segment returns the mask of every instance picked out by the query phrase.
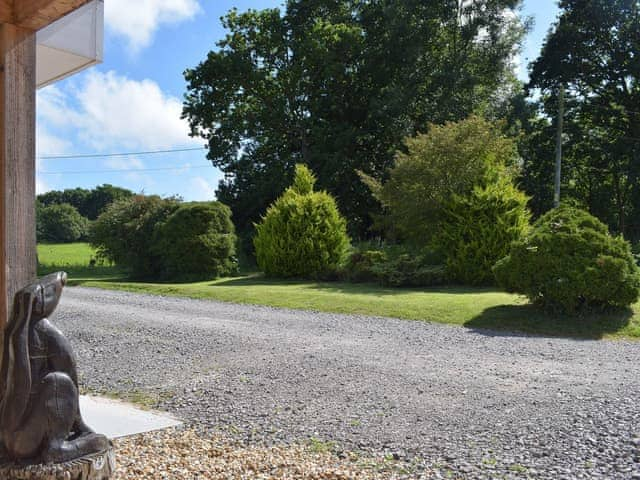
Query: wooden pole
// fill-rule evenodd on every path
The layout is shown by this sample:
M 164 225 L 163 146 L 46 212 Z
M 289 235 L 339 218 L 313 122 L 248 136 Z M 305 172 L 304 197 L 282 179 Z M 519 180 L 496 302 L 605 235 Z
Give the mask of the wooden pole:
M 35 32 L 7 24 L 0 24 L 0 332 L 4 330 L 11 313 L 14 294 L 21 288 L 32 282 L 36 275 L 35 194 L 35 155 L 36 47 Z
M 565 92 L 563 84 L 559 91 L 559 108 L 557 124 L 556 152 L 555 169 L 555 177 L 554 200 L 554 207 L 559 207 L 560 203 L 561 175 L 562 153 L 562 139 L 563 131 L 564 109 L 564 100 Z

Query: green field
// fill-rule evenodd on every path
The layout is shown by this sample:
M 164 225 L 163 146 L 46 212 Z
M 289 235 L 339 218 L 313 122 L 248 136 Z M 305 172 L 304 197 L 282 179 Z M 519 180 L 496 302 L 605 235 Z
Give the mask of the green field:
M 95 281 L 99 280 L 104 281 L 122 279 L 126 278 L 124 274 L 118 269 L 111 265 L 105 265 L 104 262 L 99 262 L 94 266 L 89 265 L 92 259 L 97 259 L 96 252 L 86 243 L 72 243 L 68 244 L 39 244 L 37 248 L 39 266 L 38 269 L 39 274 L 42 275 L 56 271 L 63 270 L 69 274 L 70 281 L 77 284 L 87 281 Z
M 640 305 L 625 310 L 573 319 L 545 314 L 528 305 L 522 297 L 505 293 L 494 289 L 454 287 L 423 289 L 393 289 L 371 284 L 355 284 L 332 282 L 286 281 L 269 280 L 257 274 L 193 283 L 148 283 L 128 281 L 122 272 L 111 266 L 88 267 L 94 253 L 86 243 L 65 245 L 39 245 L 38 250 L 42 273 L 64 268 L 69 274 L 70 284 L 164 295 L 170 295 L 226 301 L 231 302 L 341 313 L 370 315 L 453 324 L 473 328 L 532 333 L 546 335 L 587 338 L 640 338 Z

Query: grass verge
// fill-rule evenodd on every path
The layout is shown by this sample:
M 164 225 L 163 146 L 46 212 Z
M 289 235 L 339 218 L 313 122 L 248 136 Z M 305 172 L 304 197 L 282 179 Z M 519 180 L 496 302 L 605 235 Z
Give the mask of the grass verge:
M 290 281 L 271 280 L 255 274 L 239 277 L 192 283 L 156 283 L 128 281 L 124 273 L 111 267 L 96 267 L 104 270 L 92 270 L 81 265 L 65 267 L 62 261 L 58 261 L 52 249 L 48 257 L 40 256 L 42 274 L 60 267 L 68 269 L 70 284 L 134 292 L 216 300 L 237 303 L 350 314 L 358 314 L 437 322 L 463 326 L 480 331 L 519 332 L 542 335 L 593 339 L 608 338 L 623 338 L 640 339 L 640 306 L 576 318 L 547 314 L 527 304 L 525 298 L 489 288 L 450 287 L 423 289 L 403 289 L 387 288 L 372 284 L 356 284 L 332 282 Z M 78 256 L 85 258 L 87 245 L 78 248 Z M 65 261 L 72 262 L 72 256 Z

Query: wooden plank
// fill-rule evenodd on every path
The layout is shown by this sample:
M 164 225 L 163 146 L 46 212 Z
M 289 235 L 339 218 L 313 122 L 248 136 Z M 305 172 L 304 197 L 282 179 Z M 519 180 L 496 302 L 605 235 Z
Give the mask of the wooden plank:
M 0 23 L 9 23 L 12 19 L 12 4 L 11 0 L 0 0 Z
M 81 6 L 89 2 L 89 0 L 14 0 L 13 6 L 12 23 L 23 28 L 34 30 L 38 30 L 44 27 L 75 10 Z
M 36 273 L 35 196 L 35 77 L 36 49 L 35 32 L 3 23 L 0 27 L 0 300 L 0 325 L 3 329 L 11 314 L 12 302 L 15 292 L 34 280 Z

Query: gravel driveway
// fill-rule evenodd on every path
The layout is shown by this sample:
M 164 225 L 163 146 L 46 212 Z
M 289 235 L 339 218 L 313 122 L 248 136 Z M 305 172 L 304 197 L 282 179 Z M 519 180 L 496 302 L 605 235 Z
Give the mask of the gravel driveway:
M 77 288 L 67 288 L 55 320 L 71 340 L 78 354 L 83 384 L 92 390 L 125 393 L 137 392 L 141 396 L 160 399 L 158 405 L 200 428 L 228 431 L 251 442 L 270 443 L 304 441 L 310 438 L 334 442 L 337 448 L 389 454 L 440 472 L 435 478 L 541 478 L 558 480 L 579 478 L 640 479 L 640 343 L 617 341 L 578 341 L 475 331 L 457 327 L 391 319 L 306 312 Z

